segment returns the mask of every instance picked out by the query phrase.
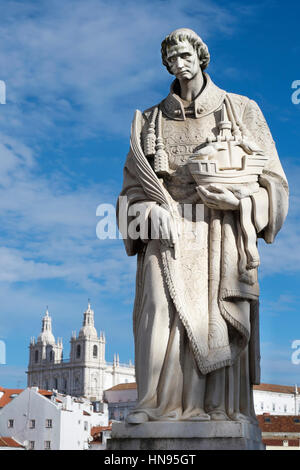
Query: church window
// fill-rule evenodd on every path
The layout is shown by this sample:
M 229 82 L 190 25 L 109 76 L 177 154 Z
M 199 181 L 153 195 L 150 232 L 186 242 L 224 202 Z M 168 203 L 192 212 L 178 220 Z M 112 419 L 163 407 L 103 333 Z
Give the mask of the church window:
M 47 379 L 45 382 L 45 390 L 48 390 L 49 388 L 49 384 Z
M 81 352 L 81 346 L 79 343 L 76 348 L 76 357 L 79 358 L 80 358 Z
M 54 360 L 54 353 L 52 349 L 49 354 L 49 358 L 51 362 Z
M 34 359 L 37 364 L 39 358 L 39 354 L 38 350 L 35 350 L 35 352 Z
M 66 392 L 67 388 L 67 381 L 68 380 L 64 379 L 64 389 Z
M 97 358 L 98 354 L 98 350 L 97 345 L 94 345 L 93 348 L 93 357 L 96 358 Z
M 57 391 L 58 387 L 58 379 L 56 378 L 54 378 L 54 389 L 56 389 Z

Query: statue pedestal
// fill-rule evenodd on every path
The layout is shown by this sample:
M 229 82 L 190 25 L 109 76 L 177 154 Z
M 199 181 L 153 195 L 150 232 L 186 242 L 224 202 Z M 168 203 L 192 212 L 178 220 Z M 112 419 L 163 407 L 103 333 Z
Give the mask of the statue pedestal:
M 124 423 L 113 423 L 112 430 L 111 439 L 107 440 L 107 449 L 110 450 L 264 450 L 265 447 L 261 439 L 261 432 L 258 425 L 245 422 L 223 421 L 191 422 L 177 422 L 155 421 L 136 425 Z

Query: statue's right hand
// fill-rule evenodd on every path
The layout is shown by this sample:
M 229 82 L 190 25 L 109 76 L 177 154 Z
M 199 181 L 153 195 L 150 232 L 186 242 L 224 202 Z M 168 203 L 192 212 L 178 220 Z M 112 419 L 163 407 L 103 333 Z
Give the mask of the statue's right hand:
M 155 236 L 150 238 L 159 238 L 162 243 L 170 247 L 174 247 L 178 239 L 178 234 L 171 214 L 165 209 L 159 205 L 155 205 L 151 210 L 150 217 L 151 215 L 151 230 L 153 230 Z

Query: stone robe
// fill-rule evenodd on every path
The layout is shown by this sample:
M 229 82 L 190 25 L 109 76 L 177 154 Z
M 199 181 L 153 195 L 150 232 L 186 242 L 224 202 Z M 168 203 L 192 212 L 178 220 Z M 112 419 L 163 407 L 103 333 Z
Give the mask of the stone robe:
M 228 94 L 240 120 L 257 145 L 269 158 L 261 176 L 258 191 L 241 196 L 239 211 L 212 210 L 203 205 L 196 192 L 196 183 L 189 171 L 186 160 L 210 138 L 214 139 L 218 132 L 218 124 L 226 93 L 215 85 L 205 73 L 206 87 L 193 103 L 184 103 L 176 93 L 177 81 L 172 84 L 170 95 L 158 106 L 162 113 L 161 138 L 168 157 L 169 174 L 159 181 L 151 165 L 150 157 L 147 176 L 143 177 L 133 150 L 128 154 L 124 170 L 124 182 L 121 196 L 126 196 L 128 201 L 127 210 L 142 201 L 148 209 L 145 216 L 151 219 L 151 206 L 161 203 L 149 192 L 149 184 L 160 182 L 175 224 L 181 227 L 176 258 L 172 248 L 168 248 L 157 239 L 129 238 L 123 233 L 128 256 L 138 255 L 134 312 L 135 365 L 138 390 L 138 404 L 134 412 L 145 412 L 150 420 L 171 420 L 214 419 L 255 420 L 252 397 L 252 385 L 260 382 L 259 324 L 257 264 L 249 268 L 249 257 L 255 257 L 256 237 L 263 237 L 267 243 L 272 243 L 286 216 L 288 204 L 288 187 L 269 128 L 257 104 L 243 96 Z M 145 142 L 154 108 L 144 111 L 141 126 L 140 141 L 145 154 Z M 190 204 L 187 214 L 182 212 L 183 204 Z M 118 217 L 125 216 L 118 205 Z M 127 224 L 133 220 L 132 215 L 127 215 Z M 248 212 L 248 227 L 245 221 Z

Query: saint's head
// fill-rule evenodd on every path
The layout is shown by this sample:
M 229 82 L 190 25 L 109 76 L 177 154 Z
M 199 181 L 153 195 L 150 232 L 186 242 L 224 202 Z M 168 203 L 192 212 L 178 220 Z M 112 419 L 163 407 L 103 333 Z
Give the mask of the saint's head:
M 182 28 L 174 31 L 165 38 L 161 45 L 162 62 L 170 73 L 176 76 L 176 78 L 190 80 L 198 73 L 204 70 L 208 66 L 210 59 L 209 51 L 206 45 L 198 35 L 192 30 L 186 28 Z

